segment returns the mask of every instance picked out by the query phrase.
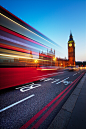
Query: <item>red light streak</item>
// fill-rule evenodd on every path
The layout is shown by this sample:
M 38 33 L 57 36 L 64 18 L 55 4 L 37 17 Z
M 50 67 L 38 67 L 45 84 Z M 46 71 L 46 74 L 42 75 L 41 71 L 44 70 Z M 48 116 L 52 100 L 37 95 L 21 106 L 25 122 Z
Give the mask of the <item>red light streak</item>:
M 41 46 L 46 48 L 48 49 L 50 48 L 37 42 L 24 36 L 17 33 L 13 31 L 8 29 L 1 26 L 0 27 L 1 30 L 11 34 L 21 38 L 31 42 Z
M 13 47 L 15 46 L 8 45 L 1 43 L 0 44 L 1 49 L 2 48 L 6 48 L 7 49 L 19 51 L 19 52 L 30 53 L 30 50 L 23 49 L 18 47 Z M 39 55 L 39 53 L 33 51 L 31 52 L 35 55 Z

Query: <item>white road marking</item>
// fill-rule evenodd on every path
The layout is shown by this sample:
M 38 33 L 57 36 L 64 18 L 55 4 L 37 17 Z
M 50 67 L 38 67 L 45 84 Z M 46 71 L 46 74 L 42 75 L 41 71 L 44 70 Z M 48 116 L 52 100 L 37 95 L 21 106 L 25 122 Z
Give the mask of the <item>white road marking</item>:
M 2 112 L 18 104 L 36 95 L 33 94 L 17 102 L 6 107 L 0 110 L 0 112 Z
M 66 85 L 71 84 L 73 82 L 71 81 L 64 81 L 63 83 Z
M 73 74 L 74 77 L 77 73 L 74 73 L 76 74 Z
M 58 84 L 62 82 L 63 82 L 69 78 L 68 76 L 67 78 L 66 78 L 63 80 L 55 84 Z
M 43 78 L 39 81 L 42 81 L 46 79 L 47 78 Z
M 44 80 L 45 81 L 54 80 L 54 78 L 43 78 L 39 81 L 43 81 Z
M 50 83 L 55 83 L 55 82 L 60 80 L 61 79 L 57 79 L 54 81 Z
M 46 78 L 44 81 L 44 82 L 47 81 L 54 80 L 54 78 Z
M 31 85 L 27 85 L 25 86 L 20 88 L 20 91 L 23 92 L 36 88 L 41 86 L 41 84 L 29 84 Z
M 34 83 L 32 83 L 30 84 L 19 87 L 15 88 L 16 89 L 24 88 L 25 87 L 29 85 L 34 85 Z

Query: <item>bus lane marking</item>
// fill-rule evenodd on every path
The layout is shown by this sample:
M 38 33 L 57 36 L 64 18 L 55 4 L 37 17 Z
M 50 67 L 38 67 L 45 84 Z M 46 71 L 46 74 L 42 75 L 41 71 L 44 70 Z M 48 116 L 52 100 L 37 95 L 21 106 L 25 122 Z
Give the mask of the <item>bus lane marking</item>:
M 54 80 L 54 78 L 43 78 L 39 81 L 45 81 L 43 82 L 47 81 Z
M 76 74 L 73 74 L 74 77 L 77 73 L 74 73 Z
M 60 80 L 61 79 L 54 79 L 56 80 L 50 83 L 54 83 Z
M 18 88 L 21 92 L 25 92 L 33 89 L 39 87 L 43 85 L 39 84 L 36 84 L 32 83 L 30 84 L 16 88 L 17 90 Z M 64 78 L 66 79 L 59 81 L 61 82 L 55 83 L 58 84 L 62 82 L 66 85 L 70 84 L 72 82 L 68 81 L 65 81 L 70 77 Z M 44 77 L 43 81 L 46 82 L 51 80 L 55 80 L 53 79 L 55 78 L 49 78 L 45 79 Z M 61 79 L 55 79 L 56 80 L 50 83 L 54 83 L 60 80 Z
M 63 83 L 66 85 L 71 84 L 73 82 L 71 81 L 64 81 Z
M 44 80 L 44 82 L 47 81 L 54 80 L 54 78 L 48 78 Z
M 34 84 L 30 84 L 20 88 L 21 93 L 22 92 L 25 92 L 32 89 L 36 88 L 41 86 L 41 84 L 36 84 L 32 83 Z
M 43 78 L 39 81 L 42 81 L 46 79 L 47 78 Z
M 33 83 L 31 84 L 20 87 L 19 87 L 15 89 L 20 89 L 21 92 L 25 92 L 32 89 L 36 88 L 41 86 L 41 84 L 35 84 Z M 48 79 L 43 79 L 44 83 L 45 82 L 55 79 L 53 78 L 46 78 Z
M 66 78 L 55 84 L 61 84 L 59 83 L 63 82 L 69 78 L 69 77 Z
M 33 94 L 17 102 L 6 107 L 0 110 L 0 112 L 2 112 L 18 104 L 26 100 L 31 98 L 32 97 L 36 95 Z
M 37 120 L 38 122 L 35 123 L 37 124 L 33 123 L 36 125 L 39 125 L 38 127 L 36 126 L 31 128 L 37 129 L 35 128 L 37 128 L 41 125 L 38 124 L 42 124 L 43 122 L 55 108 L 57 105 L 58 107 L 58 105 L 62 100 L 70 91 L 76 84 L 82 76 L 81 74 L 77 79 L 76 79 L 67 87 L 58 95 L 50 102 L 44 107 L 36 114 L 22 126 L 20 129 L 25 129 L 29 127 L 33 122 Z M 45 110 L 46 111 L 49 107 L 49 109 L 38 121 L 37 119 L 40 115 L 41 117 L 42 112 L 43 114 Z M 51 108 L 50 106 L 58 99 L 59 99 Z M 41 119 L 41 123 L 40 121 Z
M 16 89 L 20 89 L 25 87 L 29 85 L 31 84 L 29 84 L 27 85 L 25 85 L 20 87 L 14 88 Z M 33 84 L 35 83 L 30 83 Z

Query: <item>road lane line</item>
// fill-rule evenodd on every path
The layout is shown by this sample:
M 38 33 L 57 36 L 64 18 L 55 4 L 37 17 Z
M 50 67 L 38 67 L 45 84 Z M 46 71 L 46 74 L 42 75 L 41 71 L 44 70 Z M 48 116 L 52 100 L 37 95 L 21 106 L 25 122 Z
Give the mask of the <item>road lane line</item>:
M 54 81 L 50 83 L 55 83 L 55 82 L 60 80 L 61 79 L 57 79 Z
M 6 107 L 0 110 L 0 112 L 2 112 L 18 104 L 36 95 L 33 94 L 17 102 Z
M 77 73 L 74 73 L 76 74 L 73 74 L 74 77 Z
M 58 95 L 50 102 L 42 109 L 36 114 L 27 122 L 19 129 L 25 129 L 31 125 L 44 111 L 48 109 L 48 107 L 50 107 L 61 95 L 65 93 L 65 91 L 67 91 L 71 86 L 73 84 L 79 79 L 81 75 L 76 79 L 66 88 Z
M 46 79 L 47 78 L 43 78 L 39 81 L 42 81 Z
M 75 84 L 74 82 L 73 84 L 61 97 L 48 111 L 41 117 L 38 121 L 31 129 L 37 129 L 44 121 L 50 114 L 59 104 L 70 91 L 76 84 L 82 76 L 78 76 L 80 77 L 76 80 Z
M 63 82 L 69 78 L 68 76 L 67 78 L 64 78 L 66 79 L 59 81 L 61 82 L 55 83 L 58 84 L 60 83 Z
M 46 81 L 50 81 L 55 79 L 53 78 L 47 78 L 43 81 L 45 82 Z

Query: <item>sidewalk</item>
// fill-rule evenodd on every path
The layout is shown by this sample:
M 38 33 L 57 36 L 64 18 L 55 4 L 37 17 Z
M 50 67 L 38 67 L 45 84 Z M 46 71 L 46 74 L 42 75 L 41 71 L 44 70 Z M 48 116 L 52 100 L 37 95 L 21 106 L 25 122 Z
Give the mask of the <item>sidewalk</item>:
M 54 119 L 48 128 L 49 129 L 86 129 L 86 72 L 85 74 L 79 83 L 76 87 L 75 89 L 65 103 L 60 111 Z

